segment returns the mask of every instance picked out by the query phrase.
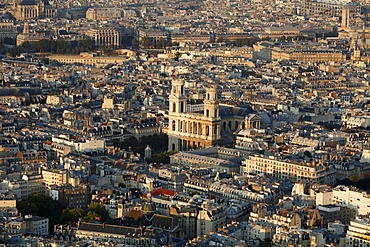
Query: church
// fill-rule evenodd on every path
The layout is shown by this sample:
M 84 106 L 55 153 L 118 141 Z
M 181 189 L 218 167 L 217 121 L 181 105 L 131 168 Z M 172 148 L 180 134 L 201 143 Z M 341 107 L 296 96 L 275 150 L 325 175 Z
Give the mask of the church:
M 27 20 L 41 18 L 53 18 L 57 16 L 57 8 L 55 8 L 46 0 L 14 0 L 13 3 L 13 13 L 14 17 L 18 20 Z
M 218 97 L 218 90 L 215 86 L 206 89 L 205 97 L 202 108 L 195 111 L 189 111 L 188 99 L 185 93 L 185 82 L 180 79 L 173 79 L 171 93 L 169 97 L 168 132 L 169 139 L 168 150 L 181 151 L 186 151 L 199 148 L 206 148 L 221 145 L 231 145 L 235 144 L 235 133 L 243 129 L 256 128 L 260 128 L 260 116 L 249 106 L 233 106 L 220 104 Z

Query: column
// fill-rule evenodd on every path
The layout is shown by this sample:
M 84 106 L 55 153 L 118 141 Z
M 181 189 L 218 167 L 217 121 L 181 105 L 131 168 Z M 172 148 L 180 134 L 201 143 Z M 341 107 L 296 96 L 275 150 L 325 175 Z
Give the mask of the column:
M 217 138 L 220 139 L 221 138 L 220 134 L 221 136 L 221 124 L 218 124 Z

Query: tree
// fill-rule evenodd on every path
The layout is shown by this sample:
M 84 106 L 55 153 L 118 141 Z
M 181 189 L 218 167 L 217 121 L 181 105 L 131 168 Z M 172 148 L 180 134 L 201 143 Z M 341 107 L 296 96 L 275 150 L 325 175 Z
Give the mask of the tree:
M 50 196 L 38 194 L 34 194 L 23 200 L 18 203 L 17 208 L 19 212 L 23 215 L 27 215 L 29 214 L 49 218 L 49 231 L 52 232 L 53 230 L 53 226 L 58 222 L 61 215 L 61 208 L 58 202 L 53 200 Z
M 149 48 L 153 47 L 154 43 L 153 39 L 149 37 L 143 37 L 140 43 L 144 48 Z
M 355 182 L 359 182 L 360 178 L 361 177 L 357 174 L 355 174 L 351 176 L 350 179 L 351 181 Z
M 97 220 L 97 221 L 101 221 L 101 217 L 97 214 L 91 211 L 89 211 L 83 219 L 88 222 L 91 222 Z
M 157 152 L 162 152 L 167 150 L 168 144 L 168 136 L 165 134 L 155 134 L 151 136 L 145 136 L 141 138 L 141 145 L 143 148 L 144 149 L 149 145 L 154 153 Z
M 170 163 L 170 156 L 176 153 L 176 151 L 171 150 L 173 151 L 168 151 L 152 155 L 151 159 L 148 159 L 148 163 L 161 163 L 166 164 Z
M 121 143 L 120 147 L 126 150 L 128 150 L 129 147 L 134 148 L 136 148 L 139 144 L 138 140 L 135 137 L 131 136 L 130 138 Z
M 174 55 L 174 59 L 175 61 L 179 61 L 179 59 L 181 55 L 181 53 L 180 52 L 176 52 Z
M 131 44 L 133 48 L 138 48 L 138 42 L 134 37 L 131 42 Z
M 74 208 L 72 209 L 68 208 L 64 210 L 63 209 L 59 222 L 62 224 L 74 225 L 79 219 L 84 217 L 85 213 L 85 212 L 83 209 L 79 208 Z
M 93 216 L 100 218 L 100 220 L 105 221 L 108 219 L 109 219 L 109 214 L 108 212 L 103 205 L 95 203 L 93 204 L 91 204 L 87 210 L 88 211 L 86 215 L 89 219 L 90 218 Z

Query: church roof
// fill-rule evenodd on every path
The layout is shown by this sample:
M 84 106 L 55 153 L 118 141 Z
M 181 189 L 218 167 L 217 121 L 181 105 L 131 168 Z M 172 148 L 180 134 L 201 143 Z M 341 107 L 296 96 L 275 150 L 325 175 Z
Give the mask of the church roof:
M 37 5 L 37 0 L 22 0 L 20 3 L 20 5 Z M 51 4 L 47 1 L 49 0 L 43 0 L 39 1 L 44 3 L 44 5 L 49 5 Z
M 220 106 L 219 109 L 220 114 L 221 118 L 225 118 L 229 117 L 238 116 L 244 117 L 250 114 L 255 114 L 256 112 L 249 106 L 242 106 L 238 107 L 232 106 Z
M 22 0 L 20 3 L 20 5 L 36 5 L 36 1 L 34 0 Z

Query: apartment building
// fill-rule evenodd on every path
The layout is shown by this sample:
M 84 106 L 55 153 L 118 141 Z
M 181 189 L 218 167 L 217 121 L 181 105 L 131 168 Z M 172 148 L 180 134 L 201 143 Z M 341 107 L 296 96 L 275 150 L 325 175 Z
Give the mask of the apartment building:
M 42 164 L 46 163 L 47 159 L 47 153 L 44 151 L 25 151 L 23 152 L 18 152 L 17 155 L 21 160 L 24 165 L 28 164 L 37 163 L 42 163 Z
M 196 226 L 197 232 L 196 236 L 202 236 L 211 232 L 213 232 L 222 227 L 226 225 L 226 216 L 221 206 L 213 204 L 214 205 L 209 205 L 206 201 L 202 206 L 202 207 L 199 211 L 197 218 L 197 228 Z
M 78 224 L 76 232 L 76 238 L 81 239 L 89 239 L 94 240 L 98 239 L 115 244 L 126 244 L 132 246 L 155 246 L 156 242 L 155 229 L 149 229 L 138 227 L 120 226 L 105 224 L 84 223 L 82 222 Z
M 367 217 L 367 219 L 355 219 L 351 221 L 347 231 L 346 237 L 348 241 L 348 245 L 346 246 L 359 247 L 366 246 L 370 246 L 370 221 Z
M 339 185 L 333 189 L 328 191 L 321 192 L 316 194 L 316 205 L 328 205 L 333 204 L 342 205 L 346 205 L 355 209 L 356 211 L 356 215 L 368 215 L 370 212 L 370 196 L 364 191 L 362 191 L 354 187 L 350 187 Z
M 52 185 L 60 185 L 58 186 L 64 185 L 68 183 L 68 174 L 67 170 L 60 170 L 44 169 L 46 170 L 42 170 L 43 182 L 44 185 L 46 190 L 50 190 L 52 187 Z
M 0 20 L 0 42 L 3 42 L 5 38 L 16 39 L 16 38 L 18 34 L 17 28 L 15 25 L 13 20 L 7 19 L 2 19 L 4 20 Z
M 338 17 L 342 15 L 342 9 L 345 8 L 351 8 L 351 12 L 354 13 L 358 13 L 361 11 L 361 7 L 359 4 L 347 0 L 343 1 L 335 1 L 321 0 L 317 0 L 315 1 L 301 1 L 301 6 L 300 10 L 302 15 L 312 16 L 313 15 L 329 16 L 331 17 L 335 16 Z
M 117 19 L 123 16 L 123 11 L 119 9 L 113 8 L 89 8 L 86 12 L 86 19 L 91 20 L 98 20 L 102 21 L 107 20 Z
M 69 208 L 84 208 L 88 206 L 90 201 L 89 198 L 89 190 L 88 186 L 84 185 L 78 186 L 73 186 L 69 184 L 65 185 L 61 185 L 61 186 L 56 185 L 52 185 L 49 194 L 53 199 L 59 201 L 61 205 L 62 205 Z
M 46 236 L 49 232 L 49 219 L 44 217 L 28 215 L 27 216 L 26 214 L 24 218 L 20 218 L 13 220 L 10 221 L 5 224 L 5 228 L 9 235 L 10 234 L 14 235 L 21 234 L 26 234 L 26 233 Z
M 314 182 L 317 182 L 325 184 L 331 184 L 335 183 L 336 179 L 335 170 L 327 166 L 322 163 L 308 162 L 301 162 L 293 160 L 284 159 L 274 156 L 254 155 L 250 155 L 243 163 L 241 168 L 241 172 L 245 174 L 254 173 L 261 173 L 284 180 L 288 180 L 294 182 L 304 179 Z

